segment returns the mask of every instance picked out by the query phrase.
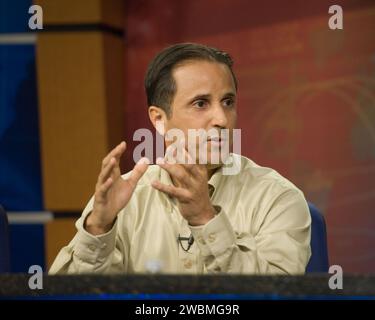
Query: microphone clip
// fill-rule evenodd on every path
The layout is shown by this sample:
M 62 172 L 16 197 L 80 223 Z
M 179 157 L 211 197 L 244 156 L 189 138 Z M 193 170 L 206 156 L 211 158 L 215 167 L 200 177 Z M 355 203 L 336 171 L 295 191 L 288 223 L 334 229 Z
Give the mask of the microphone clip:
M 180 244 L 181 248 L 186 252 L 188 252 L 191 247 L 192 246 L 194 242 L 194 238 L 192 234 L 188 237 L 181 237 L 180 234 L 179 234 L 177 239 Z M 188 245 L 186 249 L 183 245 L 182 245 L 182 241 L 187 241 L 188 243 Z

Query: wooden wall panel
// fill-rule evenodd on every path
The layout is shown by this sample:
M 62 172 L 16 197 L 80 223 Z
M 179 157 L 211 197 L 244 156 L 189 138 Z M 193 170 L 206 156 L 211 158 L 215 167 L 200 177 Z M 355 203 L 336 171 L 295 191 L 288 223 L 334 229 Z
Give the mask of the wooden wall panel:
M 110 35 L 103 36 L 104 46 L 103 44 L 104 52 L 104 68 L 105 72 L 104 74 L 105 92 L 107 126 L 107 140 L 110 147 L 117 145 L 120 141 L 120 139 L 124 139 L 125 123 L 124 119 L 125 115 L 124 100 L 124 75 L 125 71 L 124 66 L 124 55 L 123 42 L 117 37 Z M 126 153 L 127 157 L 132 158 L 131 154 Z
M 76 233 L 75 224 L 76 218 L 60 218 L 51 221 L 46 224 L 44 229 L 45 235 L 45 243 L 46 261 L 46 265 L 48 271 L 59 251 L 71 241 Z
M 124 50 L 122 32 L 113 33 L 95 28 L 84 32 L 65 29 L 49 31 L 47 26 L 46 31 L 38 34 L 37 47 L 37 61 L 39 104 L 40 130 L 44 202 L 45 208 L 51 211 L 81 211 L 92 194 L 93 194 L 102 159 L 108 151 L 121 141 L 124 132 L 123 69 Z M 100 8 L 100 16 L 108 17 L 121 7 L 118 1 L 99 2 L 89 0 L 90 5 L 84 6 L 78 1 L 75 5 L 78 11 L 86 9 L 86 15 L 79 16 L 83 26 L 92 18 L 96 21 L 98 16 L 96 12 Z M 45 22 L 78 23 L 75 18 L 58 20 L 53 17 L 74 16 L 67 1 L 63 7 L 60 1 L 53 1 L 53 5 L 49 2 L 40 1 L 44 9 Z M 58 9 L 56 3 L 60 3 L 61 16 L 57 14 Z M 105 23 L 104 17 L 100 22 Z M 120 17 L 121 11 L 116 13 Z
M 37 55 L 39 91 L 40 121 L 44 195 L 45 207 L 49 210 L 78 210 L 83 206 L 82 197 L 88 197 L 95 183 L 95 175 L 99 168 L 97 162 L 107 150 L 106 110 L 104 82 L 103 49 L 102 51 L 103 35 L 96 33 L 81 33 L 63 34 L 47 33 L 39 36 L 38 40 Z
M 43 9 L 44 19 L 44 23 L 49 25 L 54 24 L 65 24 L 100 23 L 105 24 L 122 29 L 124 24 L 124 0 L 47 0 L 37 0 L 33 3 L 40 5 Z

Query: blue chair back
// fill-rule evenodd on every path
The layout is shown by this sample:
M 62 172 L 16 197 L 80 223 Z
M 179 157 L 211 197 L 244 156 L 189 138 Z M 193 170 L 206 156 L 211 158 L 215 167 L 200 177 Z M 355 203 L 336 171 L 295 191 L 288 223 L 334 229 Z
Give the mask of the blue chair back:
M 308 264 L 306 268 L 306 273 L 316 273 L 318 272 L 323 273 L 327 273 L 329 268 L 328 253 L 327 239 L 326 224 L 323 216 L 313 204 L 309 203 L 308 204 L 312 220 L 311 225 L 311 248 L 312 254 Z
M 3 273 L 10 272 L 10 264 L 9 243 L 9 237 L 8 222 L 7 215 L 3 207 L 0 204 L 0 273 Z

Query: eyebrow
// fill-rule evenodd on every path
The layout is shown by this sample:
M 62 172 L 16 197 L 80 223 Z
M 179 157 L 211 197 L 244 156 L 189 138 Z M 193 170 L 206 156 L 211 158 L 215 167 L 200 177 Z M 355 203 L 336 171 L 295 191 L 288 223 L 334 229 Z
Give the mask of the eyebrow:
M 189 100 L 189 103 L 191 103 L 197 100 L 208 100 L 213 96 L 210 94 L 198 94 Z M 222 98 L 235 98 L 236 96 L 236 94 L 232 92 L 228 92 L 222 96 L 224 97 Z

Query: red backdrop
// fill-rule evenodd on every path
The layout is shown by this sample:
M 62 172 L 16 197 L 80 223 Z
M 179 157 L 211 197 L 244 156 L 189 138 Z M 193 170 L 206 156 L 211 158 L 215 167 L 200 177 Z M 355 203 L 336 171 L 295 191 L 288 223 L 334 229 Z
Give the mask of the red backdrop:
M 242 129 L 242 153 L 261 165 L 273 167 L 292 181 L 305 192 L 306 198 L 315 204 L 325 214 L 328 230 L 330 264 L 340 264 L 346 272 L 375 272 L 375 44 L 375 4 L 371 1 L 314 1 L 310 3 L 303 1 L 266 1 L 214 0 L 167 1 L 153 0 L 149 1 L 129 0 L 127 4 L 126 39 L 126 119 L 126 129 L 125 136 L 130 145 L 127 155 L 126 170 L 132 167 L 131 151 L 134 146 L 131 142 L 134 130 L 144 127 L 150 128 L 143 85 L 144 74 L 148 63 L 155 53 L 165 46 L 177 42 L 198 42 L 218 47 L 228 51 L 235 59 L 235 69 L 239 82 L 238 127 Z M 332 4 L 342 5 L 344 13 L 344 30 L 329 30 L 328 25 L 328 7 Z

